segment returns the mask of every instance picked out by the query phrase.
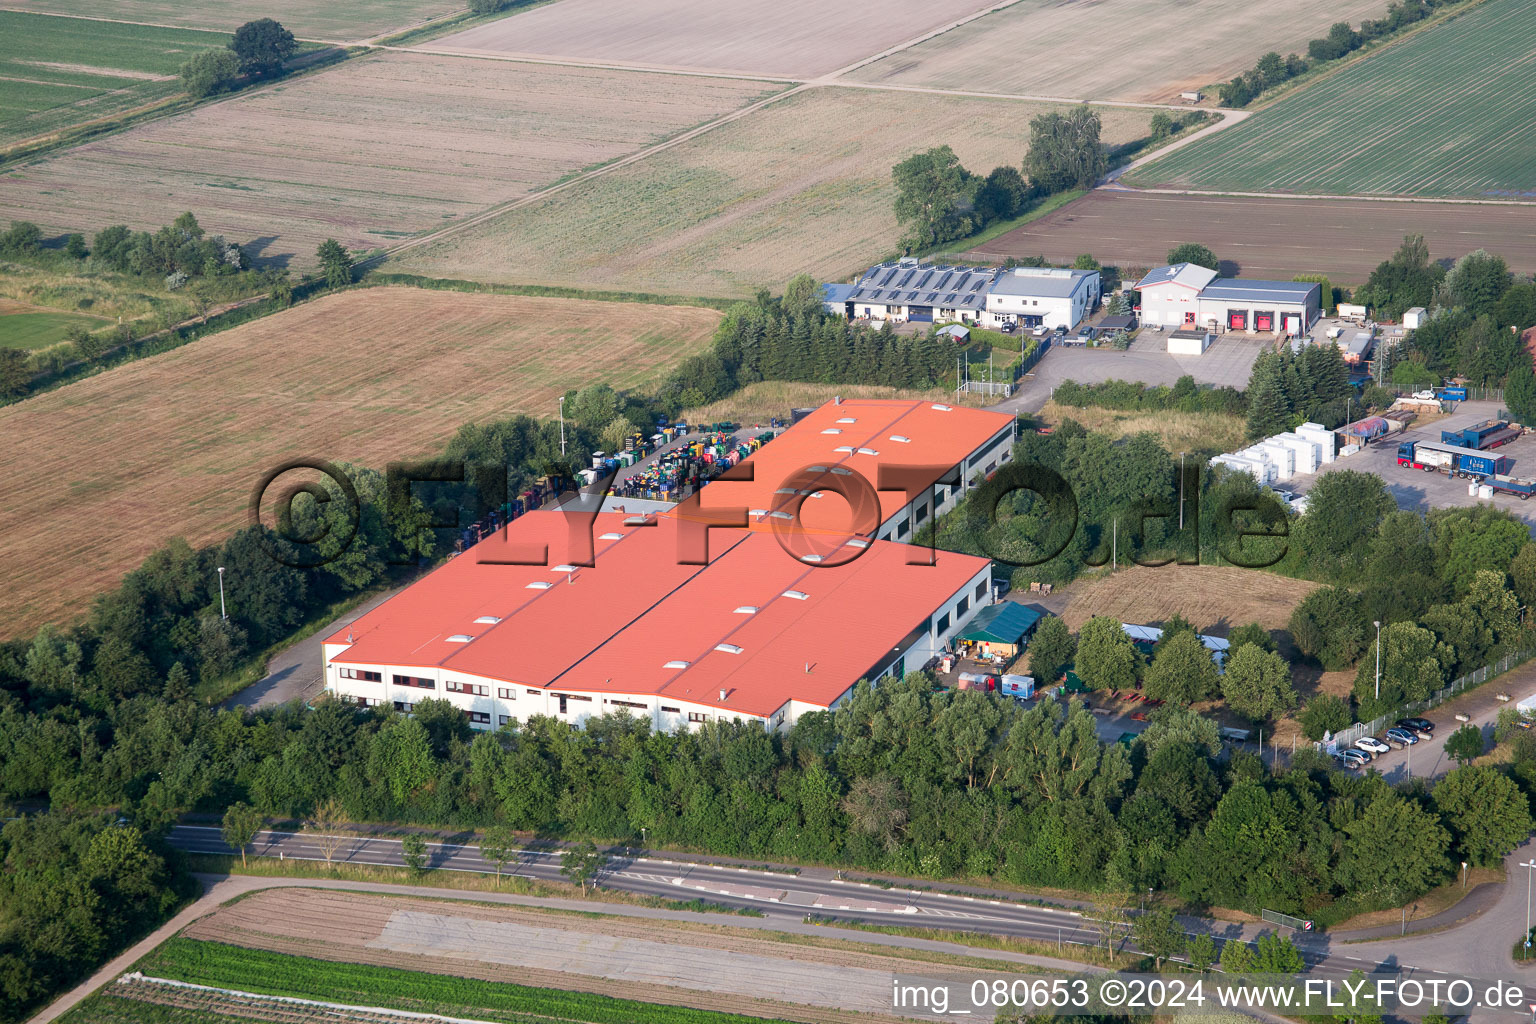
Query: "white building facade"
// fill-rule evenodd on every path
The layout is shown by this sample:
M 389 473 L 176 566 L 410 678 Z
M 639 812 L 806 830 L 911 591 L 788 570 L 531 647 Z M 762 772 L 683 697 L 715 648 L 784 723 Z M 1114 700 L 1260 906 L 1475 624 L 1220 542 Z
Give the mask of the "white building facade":
M 1027 328 L 1041 327 L 1074 330 L 1097 306 L 1101 293 L 1101 280 L 1099 271 L 1046 268 L 1019 267 L 999 273 L 987 293 L 984 325 L 995 327 L 1014 324 Z

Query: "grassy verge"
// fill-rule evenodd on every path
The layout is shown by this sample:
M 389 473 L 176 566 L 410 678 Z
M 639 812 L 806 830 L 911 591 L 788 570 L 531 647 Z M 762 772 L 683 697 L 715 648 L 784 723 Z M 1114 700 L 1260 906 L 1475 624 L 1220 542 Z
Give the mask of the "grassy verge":
M 1433 889 L 1407 904 L 1407 922 L 1411 923 L 1440 914 L 1455 907 L 1478 886 L 1485 883 L 1501 883 L 1506 879 L 1502 868 L 1474 868 L 1469 870 L 1465 889 L 1459 879 Z M 1328 931 L 1335 932 L 1399 925 L 1403 920 L 1403 907 L 1393 907 L 1350 915 L 1327 924 Z
M 1054 427 L 1069 417 L 1091 431 L 1108 433 L 1117 438 L 1144 431 L 1156 433 L 1166 448 L 1174 452 L 1208 449 L 1231 451 L 1243 447 L 1246 436 L 1246 421 L 1242 416 L 1213 412 L 1185 412 L 1166 410 L 1118 410 L 1092 406 L 1084 407 L 1068 406 L 1050 400 L 1037 415 L 1038 420 Z
M 633 1024 L 634 1020 L 657 1024 L 747 1024 L 760 1018 L 589 994 L 367 965 L 335 962 L 174 937 L 138 965 L 146 974 L 199 984 L 265 994 L 520 1023 L 537 1017 L 547 1021 L 578 1021 L 587 1024 Z
M 579 887 L 564 883 L 532 879 L 504 873 L 498 881 L 495 875 L 453 870 L 430 870 L 417 874 L 406 868 L 381 865 L 341 864 L 329 867 L 320 862 L 252 857 L 243 866 L 239 857 L 202 854 L 185 854 L 187 869 L 199 873 L 340 880 L 438 888 L 466 892 L 507 893 L 538 898 L 580 899 L 600 893 L 602 902 L 667 910 L 715 913 L 732 916 L 763 917 L 763 913 L 755 908 L 738 908 L 701 899 L 677 900 L 604 888 L 596 889 L 585 896 Z
M 1101 948 L 1065 941 L 1059 944 L 1045 941 L 957 930 L 878 925 L 807 915 L 806 922 L 826 927 L 961 944 L 973 947 L 1068 960 L 1107 968 L 1124 969 L 1141 965 L 1145 959 L 1138 954 L 1111 954 Z

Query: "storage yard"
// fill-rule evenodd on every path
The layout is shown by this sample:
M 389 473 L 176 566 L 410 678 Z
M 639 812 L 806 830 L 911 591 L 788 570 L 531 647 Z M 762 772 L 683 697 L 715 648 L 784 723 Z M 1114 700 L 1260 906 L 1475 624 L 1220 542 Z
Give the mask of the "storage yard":
M 353 250 L 379 247 L 552 183 L 563 175 L 611 160 L 729 111 L 777 88 L 755 81 L 654 75 L 398 53 L 346 62 L 338 68 L 147 124 L 0 175 L 0 219 L 28 218 L 49 231 L 93 231 L 117 222 L 152 230 L 190 208 L 208 231 L 250 245 L 258 262 L 311 265 L 319 242 L 331 236 Z
M 1463 507 L 1486 502 L 1507 511 L 1536 527 L 1536 505 L 1512 493 L 1498 493 L 1484 499 L 1469 493 L 1470 481 L 1442 472 L 1432 473 L 1398 465 L 1398 447 L 1405 442 L 1422 442 L 1437 446 L 1443 445 L 1442 433 L 1458 431 L 1496 417 L 1500 407 L 1490 402 L 1463 402 L 1451 415 L 1421 430 L 1412 425 L 1372 444 L 1352 456 L 1339 458 L 1322 468 L 1323 472 L 1346 469 L 1368 472 L 1381 476 L 1400 507 L 1407 509 L 1435 507 Z M 1525 435 L 1481 454 L 1494 460 L 1508 459 L 1507 475 L 1522 480 L 1536 480 L 1536 432 Z M 1316 483 L 1317 474 L 1301 475 L 1276 485 L 1303 494 Z
M 454 0 L 369 0 L 365 3 L 336 3 L 325 0 L 204 0 L 196 4 L 179 3 L 174 0 L 3 0 L 3 8 L 106 19 L 232 31 L 244 22 L 264 17 L 274 17 L 300 37 L 354 41 L 413 25 L 461 10 L 464 6 Z
M 993 0 L 882 0 L 875 18 L 866 7 L 810 0 L 736 0 L 724 5 L 706 0 L 562 0 L 431 42 L 434 48 L 623 63 L 672 69 L 706 70 L 805 78 L 826 74 L 988 7 Z
M 1008 257 L 1042 256 L 1057 263 L 1070 263 L 1079 253 L 1091 253 L 1103 263 L 1124 268 L 1148 268 L 1162 263 L 1172 243 L 1190 237 L 1208 246 L 1223 260 L 1223 272 L 1235 270 L 1248 277 L 1288 278 L 1298 273 L 1324 273 L 1337 285 L 1364 283 L 1372 270 L 1395 251 L 1406 234 L 1424 234 L 1433 259 L 1453 259 L 1480 247 L 1502 255 L 1516 273 L 1536 272 L 1536 206 L 1169 194 L 1100 188 L 1064 208 L 986 243 L 965 256 L 982 261 L 999 261 Z
M 1017 164 L 1027 150 L 1030 118 L 1050 107 L 1002 100 L 820 87 L 792 96 L 704 135 L 432 243 L 404 252 L 390 267 L 431 276 L 688 295 L 746 296 L 762 285 L 778 289 L 795 274 L 807 271 L 822 280 L 841 280 L 889 254 L 900 232 L 892 207 L 895 191 L 889 167 L 921 147 L 924 138 L 949 140 L 964 165 L 984 172 L 1001 163 Z M 1149 114 L 1142 110 L 1103 110 L 1104 139 L 1113 145 L 1144 132 Z
M 382 468 L 385 462 L 436 453 L 462 422 L 527 413 L 548 417 L 565 389 L 604 380 L 619 389 L 644 385 L 708 344 L 720 314 L 708 309 L 617 303 L 595 309 L 591 302 L 394 288 L 353 291 L 321 299 L 1 409 L 8 501 L 0 514 L 0 617 L 10 635 L 25 635 L 45 621 L 69 621 L 91 596 L 111 587 L 155 547 L 177 535 L 201 545 L 244 525 L 251 487 L 280 460 L 306 455 Z
M 1536 135 L 1536 26 L 1528 0 L 1486 0 L 1447 22 L 1351 64 L 1304 89 L 1290 93 L 1242 123 L 1196 141 L 1126 175 L 1131 184 L 1302 193 L 1536 198 L 1536 163 L 1530 158 Z
M 1025 0 L 859 69 L 851 77 L 873 83 L 964 89 L 1031 96 L 1169 102 L 1184 90 L 1199 89 L 1247 70 L 1265 51 L 1299 51 L 1330 22 L 1379 16 L 1385 5 L 1379 0 L 1291 0 L 1281 18 L 1268 6 L 1228 0 L 1205 4 L 1183 4 L 1168 0 L 1107 0 L 1086 4 Z

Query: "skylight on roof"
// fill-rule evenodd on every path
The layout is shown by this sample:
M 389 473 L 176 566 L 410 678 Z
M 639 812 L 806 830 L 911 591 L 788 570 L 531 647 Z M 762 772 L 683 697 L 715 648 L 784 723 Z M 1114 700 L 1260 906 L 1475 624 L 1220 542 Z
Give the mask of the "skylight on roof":
M 783 592 L 782 597 L 798 600 L 808 600 L 809 594 L 802 591 L 791 589 Z
M 822 555 L 815 553 L 810 553 L 799 557 L 801 561 L 809 563 L 819 563 L 824 560 Z
M 476 618 L 474 621 L 478 624 L 494 624 L 500 622 L 501 618 L 497 616 L 485 615 Z
M 792 496 L 800 493 L 794 488 L 785 487 L 774 490 L 774 493 L 778 495 L 788 495 Z
M 749 512 L 749 516 L 758 517 L 764 516 L 768 514 L 768 510 L 764 509 L 751 509 Z
M 600 539 L 609 540 L 616 540 L 623 539 L 624 534 L 615 532 L 608 532 L 600 535 Z
M 833 475 L 848 476 L 853 475 L 853 471 L 845 467 L 833 467 L 830 471 Z
M 869 547 L 869 543 L 867 540 L 860 538 L 854 538 L 846 542 L 847 546 L 859 549 L 865 549 Z
M 833 449 L 834 451 L 840 453 L 850 454 L 854 453 L 855 449 L 853 446 L 839 446 Z
M 951 411 L 952 407 L 942 404 L 931 404 L 931 409 L 935 411 L 946 412 Z
M 768 517 L 779 519 L 790 520 L 794 519 L 793 515 L 787 512 L 777 510 L 768 513 Z
M 537 580 L 531 582 L 526 585 L 525 589 L 544 590 L 550 589 L 553 585 L 550 581 Z
M 734 609 L 734 614 L 756 614 L 759 610 L 758 606 L 746 605 L 742 605 Z
M 454 643 L 467 643 L 473 640 L 473 636 L 465 634 L 455 634 L 447 637 L 447 642 Z
M 842 429 L 833 427 L 835 428 L 827 428 L 821 431 L 822 434 L 827 435 L 838 435 L 842 433 Z
M 879 454 L 878 450 L 872 449 L 865 447 L 861 447 L 857 449 L 859 454 L 863 454 L 871 456 L 878 456 Z
M 721 643 L 714 646 L 714 650 L 724 653 L 735 654 L 739 654 L 743 652 L 743 648 L 741 646 L 729 643 Z
M 685 669 L 689 667 L 690 663 L 688 660 L 674 659 L 666 662 L 663 667 L 666 669 Z
M 911 438 L 903 435 L 890 435 L 889 440 L 900 443 L 911 443 Z
M 570 564 L 560 564 L 553 567 L 553 571 L 560 572 L 571 573 L 576 571 L 577 567 Z
M 842 417 L 835 422 L 842 424 L 853 424 L 857 422 L 856 418 L 852 417 Z

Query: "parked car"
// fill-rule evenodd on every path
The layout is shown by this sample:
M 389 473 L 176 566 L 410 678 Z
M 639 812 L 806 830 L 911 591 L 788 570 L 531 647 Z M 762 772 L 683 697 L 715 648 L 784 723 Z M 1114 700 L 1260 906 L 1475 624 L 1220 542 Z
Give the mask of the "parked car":
M 1051 332 L 1048 328 L 1042 325 L 1035 328 L 1030 332 L 1035 338 L 1042 338 L 1047 336 Z
M 1391 749 L 1387 744 L 1376 738 L 1367 736 L 1357 741 L 1356 746 L 1361 749 L 1373 755 L 1377 755 L 1387 753 Z
M 1416 744 L 1418 740 L 1417 735 L 1403 728 L 1394 727 L 1386 731 L 1385 738 L 1390 742 L 1396 740 L 1395 746 L 1403 747 Z
M 1066 326 L 1057 326 L 1052 333 L 1058 336 L 1065 336 L 1068 332 Z
M 1352 748 L 1341 751 L 1338 756 L 1340 760 L 1349 767 L 1363 769 L 1369 764 L 1370 758 L 1364 751 Z
M 1017 324 L 1013 322 L 1003 324 L 999 329 L 1001 333 L 1008 334 L 1014 333 L 1017 329 Z
M 1428 720 L 1421 717 L 1410 717 L 1401 720 L 1396 724 L 1400 727 L 1410 729 L 1425 739 L 1431 738 L 1435 725 Z
M 1093 340 L 1098 336 L 1099 332 L 1098 327 L 1091 326 L 1084 326 L 1078 331 L 1078 336 L 1086 340 Z

